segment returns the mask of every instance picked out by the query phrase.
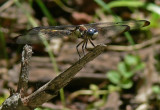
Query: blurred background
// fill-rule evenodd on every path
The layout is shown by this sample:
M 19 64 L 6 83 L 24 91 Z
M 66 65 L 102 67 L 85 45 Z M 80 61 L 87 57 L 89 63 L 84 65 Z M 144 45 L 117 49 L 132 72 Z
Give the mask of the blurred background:
M 15 39 L 18 35 L 23 34 L 29 29 L 39 26 L 75 25 L 102 22 L 113 22 L 133 20 L 146 20 L 150 21 L 150 25 L 141 29 L 130 31 L 120 35 L 113 41 L 110 44 L 104 53 L 86 65 L 64 89 L 57 96 L 57 97 L 42 105 L 43 106 L 35 109 L 38 110 L 113 110 L 160 110 L 160 28 L 160 0 L 78 0 L 0 0 L 0 80 L 0 106 L 9 95 L 9 88 L 16 90 L 19 77 L 21 56 L 22 49 L 24 45 L 18 44 L 16 43 Z M 31 61 L 30 68 L 28 96 L 44 84 L 55 77 L 58 74 L 62 72 L 78 61 L 79 57 L 76 50 L 76 45 L 80 40 L 65 38 L 57 38 L 50 41 L 48 45 L 32 44 L 33 50 L 33 55 Z

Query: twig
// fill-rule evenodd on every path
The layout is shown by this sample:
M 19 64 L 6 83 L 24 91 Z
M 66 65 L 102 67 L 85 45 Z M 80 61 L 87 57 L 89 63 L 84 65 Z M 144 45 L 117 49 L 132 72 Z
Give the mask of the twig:
M 145 47 L 160 41 L 160 37 L 155 37 L 150 40 L 148 40 L 142 43 L 131 46 L 123 46 L 109 45 L 107 46 L 107 50 L 111 50 L 122 51 L 128 51 L 137 50 Z
M 23 91 L 27 89 L 28 77 L 29 69 L 28 71 L 29 66 L 29 62 L 32 54 L 32 49 L 30 46 L 26 45 L 24 48 L 22 55 L 22 67 L 20 76 L 19 81 L 17 93 L 14 93 L 8 98 L 3 102 L 2 106 L 0 106 L 0 110 L 32 110 L 36 107 L 42 105 L 42 104 L 56 96 L 58 91 L 70 82 L 75 75 L 90 61 L 97 57 L 99 55 L 105 50 L 106 46 L 102 45 L 99 45 L 94 48 L 93 51 L 90 52 L 65 71 L 59 75 L 54 79 L 50 81 L 32 94 L 28 96 L 23 98 L 21 94 L 21 90 L 23 90 Z
M 13 93 L 11 90 L 10 95 L 3 103 L 1 107 L 0 105 L 0 110 L 32 110 L 28 107 L 24 106 L 24 102 L 23 104 L 22 99 L 23 98 L 27 90 L 28 82 L 29 69 L 29 65 L 30 59 L 32 55 L 32 47 L 27 45 L 25 45 L 23 49 L 22 56 L 21 67 L 21 71 L 19 79 L 18 88 L 16 93 Z
M 19 80 L 17 92 L 20 93 L 21 93 L 22 97 L 24 96 L 27 90 L 28 86 L 28 81 L 29 69 L 29 65 L 32 54 L 32 47 L 27 45 L 25 45 L 23 49 L 22 56 L 21 66 L 21 70 L 19 78 Z
M 51 99 L 56 96 L 58 91 L 59 91 L 61 87 L 62 88 L 69 83 L 76 74 L 77 73 L 82 69 L 85 65 L 86 64 L 98 56 L 103 52 L 106 47 L 107 46 L 101 45 L 96 46 L 91 52 L 90 52 L 81 59 L 78 61 L 73 65 L 65 71 L 59 75 L 54 79 L 50 81 L 39 89 L 32 94 L 27 97 L 26 96 L 23 100 L 23 104 L 24 103 L 28 106 L 33 107 L 33 108 L 38 106 Z

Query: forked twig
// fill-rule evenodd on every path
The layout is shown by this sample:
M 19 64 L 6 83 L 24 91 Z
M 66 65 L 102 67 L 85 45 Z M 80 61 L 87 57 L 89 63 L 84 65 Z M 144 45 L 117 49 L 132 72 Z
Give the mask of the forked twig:
M 10 91 L 10 95 L 3 103 L 1 107 L 0 105 L 0 110 L 31 110 L 31 109 L 25 106 L 24 105 L 22 101 L 22 100 L 26 93 L 28 87 L 28 83 L 29 67 L 30 59 L 32 55 L 32 47 L 27 45 L 25 45 L 23 49 L 22 56 L 21 66 L 21 70 L 19 78 L 18 88 L 16 93 L 12 91 L 11 93 Z
M 50 81 L 46 84 L 40 88 L 32 94 L 25 98 L 24 98 L 23 102 L 25 102 L 28 106 L 32 107 L 36 107 L 51 99 L 56 96 L 58 91 L 69 83 L 72 79 L 85 65 L 86 64 L 98 56 L 103 52 L 106 47 L 105 45 L 99 45 L 97 46 L 91 51 L 78 61 L 65 71 L 59 75 L 55 78 Z
M 14 93 L 13 95 L 6 99 L 6 100 L 2 105 L 0 108 L 0 110 L 32 110 L 37 107 L 41 105 L 51 99 L 56 96 L 58 91 L 69 83 L 73 78 L 87 63 L 91 61 L 98 56 L 105 50 L 106 46 L 104 45 L 99 45 L 95 47 L 95 48 L 74 64 L 55 78 L 51 80 L 43 86 L 36 91 L 30 95 L 26 97 L 21 97 L 21 89 L 26 90 L 27 86 L 27 82 L 26 82 L 28 79 L 29 78 L 21 79 L 23 75 L 29 72 L 28 69 L 25 73 L 22 68 L 20 78 L 20 79 L 19 83 L 23 83 L 24 84 L 18 84 L 18 88 L 17 93 Z M 22 61 L 25 61 L 22 64 L 23 66 L 27 66 L 27 68 L 30 60 L 31 55 L 32 51 L 29 51 L 30 54 L 25 54 L 29 56 L 26 56 L 26 58 L 28 58 L 30 59 L 25 62 L 27 60 L 22 59 Z M 23 52 L 24 56 L 25 56 L 25 55 Z M 26 68 L 22 67 L 23 68 L 25 69 Z M 24 85 L 25 87 L 25 88 L 23 87 Z M 7 104 L 7 109 L 6 107 Z M 27 75 L 28 77 L 28 74 Z

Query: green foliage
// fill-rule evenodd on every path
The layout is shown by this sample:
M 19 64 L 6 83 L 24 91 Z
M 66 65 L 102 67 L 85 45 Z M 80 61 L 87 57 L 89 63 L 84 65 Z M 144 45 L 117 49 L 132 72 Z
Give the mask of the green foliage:
M 121 91 L 123 89 L 130 89 L 133 85 L 134 81 L 133 83 L 132 78 L 134 76 L 135 72 L 136 72 L 143 69 L 145 66 L 145 65 L 138 56 L 131 55 L 127 55 L 126 57 L 125 55 L 124 61 L 120 62 L 117 67 L 117 70 L 113 70 L 109 71 L 106 75 L 109 80 L 112 83 L 108 85 L 107 84 L 107 89 L 105 94 L 103 94 L 103 98 L 101 99 L 100 98 L 100 93 L 99 95 L 98 91 L 101 91 L 98 87 L 97 85 L 90 85 L 90 90 L 94 91 L 92 95 L 97 98 L 100 99 L 100 100 L 96 101 L 93 103 L 89 104 L 89 107 L 88 105 L 87 110 L 95 109 L 99 109 L 99 107 L 103 106 L 105 103 L 107 98 L 107 94 L 113 92 L 117 91 Z
M 107 78 L 114 84 L 118 84 L 119 83 L 121 79 L 120 78 L 120 74 L 119 76 L 117 71 L 109 71 L 107 74 Z
M 92 110 L 97 109 L 95 110 L 100 109 L 98 108 L 105 104 L 106 98 L 107 93 L 108 95 L 108 91 L 106 90 L 101 90 L 97 85 L 93 84 L 91 84 L 90 87 L 89 87 L 92 92 L 93 93 L 89 95 L 95 96 L 93 97 L 97 99 L 96 101 L 92 103 L 87 106 L 86 110 Z M 100 97 L 103 96 L 102 98 Z
M 8 94 L 4 94 L 3 96 L 0 96 L 0 104 L 1 106 L 3 102 L 9 97 Z
M 120 91 L 121 89 L 121 88 L 112 84 L 110 84 L 109 86 L 108 84 L 108 89 L 110 93 L 116 91 Z
M 145 2 L 134 0 L 116 0 L 118 1 L 113 1 L 108 4 L 108 5 L 110 8 L 119 7 L 132 7 L 136 8 L 143 7 L 145 4 Z
M 97 85 L 93 84 L 90 85 L 90 90 L 94 91 L 93 92 L 93 96 L 96 96 L 94 97 L 99 98 L 99 94 L 97 92 L 99 89 Z
M 146 5 L 146 9 L 154 13 L 158 13 L 156 14 L 160 15 L 160 7 L 155 4 L 151 3 L 148 3 L 147 7 Z
M 157 100 L 160 101 L 160 86 L 158 85 L 154 85 L 152 88 L 152 90 L 155 95 Z
M 152 88 L 152 90 L 155 94 L 159 94 L 160 96 L 160 86 L 156 85 L 155 84 Z
M 133 83 L 132 78 L 135 73 L 136 72 L 143 69 L 145 65 L 140 59 L 138 56 L 131 55 L 127 55 L 124 59 L 124 61 L 119 63 L 117 69 L 118 70 L 112 70 L 107 73 L 107 77 L 111 83 L 114 83 L 112 84 L 116 85 L 116 87 L 112 85 L 112 87 L 110 84 L 109 89 L 110 90 L 111 88 L 111 92 L 112 91 L 117 89 L 114 88 L 119 87 L 122 89 L 130 89 L 132 87 Z M 119 88 L 116 90 L 120 90 Z

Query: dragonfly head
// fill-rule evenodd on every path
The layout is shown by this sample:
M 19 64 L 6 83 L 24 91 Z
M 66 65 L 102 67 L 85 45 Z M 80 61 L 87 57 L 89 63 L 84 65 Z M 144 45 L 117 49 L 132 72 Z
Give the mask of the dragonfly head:
M 96 39 L 98 35 L 98 31 L 96 29 L 92 28 L 91 28 L 87 30 L 87 36 L 89 36 L 92 40 Z

